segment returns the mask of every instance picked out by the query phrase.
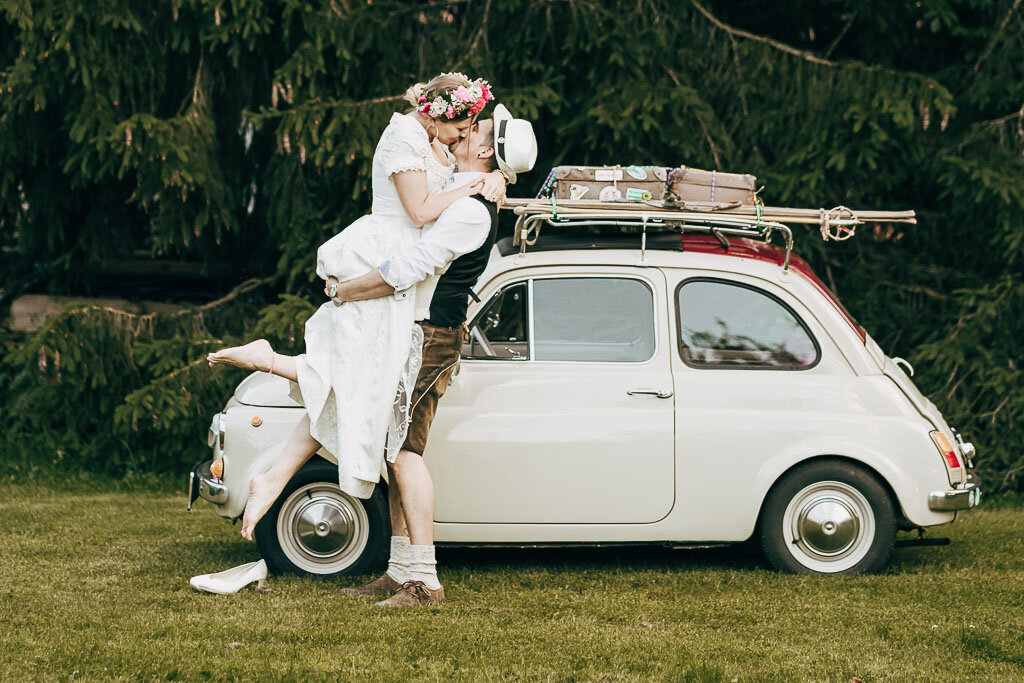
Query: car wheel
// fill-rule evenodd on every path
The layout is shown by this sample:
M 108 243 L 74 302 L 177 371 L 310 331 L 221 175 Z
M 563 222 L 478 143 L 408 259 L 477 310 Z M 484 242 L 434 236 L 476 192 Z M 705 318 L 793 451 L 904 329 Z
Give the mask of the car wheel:
M 897 528 L 893 504 L 885 488 L 874 475 L 862 468 L 846 462 L 830 460 L 810 463 L 796 468 L 777 482 L 766 498 L 759 522 L 759 532 L 762 549 L 769 562 L 779 570 L 797 573 L 840 574 L 876 573 L 886 565 L 893 549 Z
M 380 486 L 376 488 L 370 499 L 362 500 L 345 494 L 339 487 L 337 466 L 323 460 L 317 460 L 306 465 L 294 476 L 254 530 L 254 539 L 269 568 L 276 573 L 288 573 L 311 576 L 336 576 L 366 573 L 385 562 L 390 529 L 387 500 Z

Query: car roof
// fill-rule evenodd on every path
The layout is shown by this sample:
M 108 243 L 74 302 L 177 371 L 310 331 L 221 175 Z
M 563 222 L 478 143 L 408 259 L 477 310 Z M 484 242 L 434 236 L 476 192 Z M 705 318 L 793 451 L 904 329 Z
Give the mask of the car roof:
M 653 251 L 695 252 L 771 263 L 781 267 L 785 262 L 786 250 L 778 245 L 742 237 L 728 237 L 726 246 L 711 234 L 703 233 L 680 234 L 673 232 L 660 232 L 647 235 L 646 248 Z M 641 238 L 636 234 L 600 234 L 590 235 L 555 233 L 547 231 L 538 236 L 535 244 L 527 247 L 528 252 L 604 250 L 610 249 L 638 251 Z M 789 269 L 799 274 L 824 296 L 854 330 L 862 341 L 866 341 L 866 332 L 831 291 L 817 276 L 806 261 L 796 254 L 791 254 Z M 496 248 L 501 256 L 508 257 L 520 251 L 510 236 L 497 241 Z

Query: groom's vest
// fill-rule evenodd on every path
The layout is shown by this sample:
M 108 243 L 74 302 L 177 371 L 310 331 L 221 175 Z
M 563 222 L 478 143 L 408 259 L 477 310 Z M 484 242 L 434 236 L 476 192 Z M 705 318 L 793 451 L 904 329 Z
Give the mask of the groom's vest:
M 498 225 L 496 204 L 474 197 L 486 207 L 492 220 L 488 237 L 478 249 L 454 259 L 445 273 L 440 276 L 430 305 L 430 315 L 426 322 L 434 326 L 457 327 L 466 321 L 469 295 L 486 266 L 496 238 Z

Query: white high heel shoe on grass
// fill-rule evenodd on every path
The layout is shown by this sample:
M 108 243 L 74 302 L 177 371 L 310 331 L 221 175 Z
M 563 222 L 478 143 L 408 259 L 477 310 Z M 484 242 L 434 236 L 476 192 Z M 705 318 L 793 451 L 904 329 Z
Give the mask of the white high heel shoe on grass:
M 205 592 L 217 594 L 230 594 L 235 593 L 252 583 L 257 582 L 256 590 L 262 590 L 268 574 L 266 562 L 262 560 L 245 564 L 216 573 L 195 576 L 190 579 L 190 584 L 195 590 Z

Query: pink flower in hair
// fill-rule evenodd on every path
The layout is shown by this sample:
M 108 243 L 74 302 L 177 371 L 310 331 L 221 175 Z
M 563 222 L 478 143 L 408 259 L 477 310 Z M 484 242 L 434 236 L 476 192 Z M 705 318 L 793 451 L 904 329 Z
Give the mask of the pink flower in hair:
M 486 98 L 481 97 L 470 107 L 469 112 L 470 115 L 475 115 L 479 113 L 485 107 L 486 103 Z
M 465 103 L 472 102 L 473 97 L 469 89 L 464 86 L 459 86 L 452 94 L 453 98 Z
M 455 109 L 453 105 L 449 105 L 445 113 L 446 117 L 450 119 L 455 117 Z
M 487 85 L 481 84 L 482 96 L 485 101 L 491 101 L 492 97 L 491 93 Z

